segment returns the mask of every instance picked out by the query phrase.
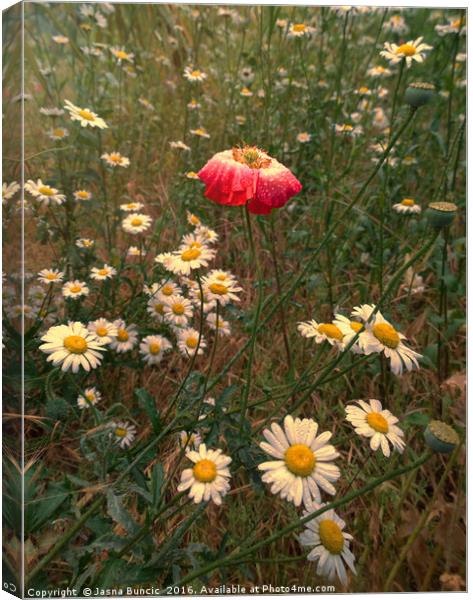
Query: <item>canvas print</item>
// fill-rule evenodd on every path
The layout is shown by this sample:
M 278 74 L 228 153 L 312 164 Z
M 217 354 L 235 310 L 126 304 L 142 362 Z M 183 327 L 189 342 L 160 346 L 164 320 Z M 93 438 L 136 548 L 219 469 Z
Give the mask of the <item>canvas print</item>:
M 23 2 L 3 12 L 3 569 L 3 590 L 22 598 L 466 591 L 466 287 L 466 114 L 467 14 L 465 8 L 140 3 Z

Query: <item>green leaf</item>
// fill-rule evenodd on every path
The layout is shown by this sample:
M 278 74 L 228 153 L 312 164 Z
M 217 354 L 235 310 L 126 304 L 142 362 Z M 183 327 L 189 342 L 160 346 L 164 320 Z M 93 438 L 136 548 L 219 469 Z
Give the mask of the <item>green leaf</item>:
M 107 509 L 108 513 L 113 520 L 120 525 L 130 534 L 134 534 L 138 531 L 138 526 L 126 509 L 124 507 L 120 497 L 115 494 L 110 488 L 106 493 L 107 499 Z

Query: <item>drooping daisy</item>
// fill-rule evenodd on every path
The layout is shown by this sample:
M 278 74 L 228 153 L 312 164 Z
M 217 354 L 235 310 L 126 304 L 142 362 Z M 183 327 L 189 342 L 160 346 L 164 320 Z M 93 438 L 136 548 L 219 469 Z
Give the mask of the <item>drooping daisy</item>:
M 69 113 L 70 117 L 72 121 L 78 121 L 82 127 L 89 127 L 103 129 L 107 128 L 108 126 L 105 121 L 96 114 L 87 108 L 81 108 L 74 105 L 69 100 L 65 100 L 65 108 Z
M 436 24 L 435 29 L 439 36 L 443 37 L 447 34 L 456 33 L 460 33 L 460 35 L 465 35 L 466 31 L 466 27 L 463 20 L 460 18 L 449 18 L 447 24 Z
M 177 332 L 178 343 L 178 347 L 181 352 L 184 356 L 193 356 L 197 352 L 198 356 L 199 355 L 203 354 L 206 343 L 204 338 L 202 335 L 199 344 L 199 332 L 192 328 L 186 328 Z
M 346 523 L 337 515 L 333 509 L 329 509 L 317 517 L 307 522 L 304 530 L 298 538 L 301 545 L 313 548 L 306 558 L 310 561 L 317 561 L 317 575 L 325 577 L 330 581 L 335 581 L 337 577 L 345 587 L 348 583 L 345 563 L 352 572 L 356 574 L 354 563 L 355 558 L 350 549 L 349 542 L 353 539 L 351 535 L 343 531 Z M 303 512 L 303 518 L 324 507 L 324 504 L 314 503 Z
M 76 299 L 89 294 L 89 289 L 85 283 L 78 280 L 74 280 L 65 283 L 62 288 L 62 293 L 65 298 L 70 299 Z
M 176 141 L 170 141 L 169 143 L 171 148 L 186 151 L 190 151 L 191 149 L 189 146 L 180 140 Z
M 314 320 L 311 320 L 306 322 L 299 322 L 297 328 L 302 336 L 308 338 L 315 338 L 315 342 L 319 344 L 328 341 L 333 346 L 343 347 L 343 340 L 344 336 L 341 330 L 333 323 L 319 323 Z
M 194 227 L 198 227 L 202 224 L 200 218 L 196 215 L 192 213 L 189 211 L 187 211 L 187 219 L 188 223 Z
M 103 281 L 111 278 L 116 275 L 117 272 L 115 268 L 108 265 L 109 264 L 104 264 L 102 268 L 93 267 L 91 270 L 91 278 L 98 281 Z
M 138 202 L 128 202 L 130 203 L 125 203 L 120 205 L 120 209 L 125 212 L 136 212 L 143 208 L 145 204 Z
M 75 243 L 77 247 L 84 249 L 88 249 L 92 248 L 95 244 L 94 240 L 92 240 L 88 238 L 78 238 Z
M 252 97 L 253 95 L 253 93 L 250 88 L 246 87 L 243 87 L 240 91 L 240 95 L 244 97 Z
M 187 104 L 187 108 L 190 110 L 197 110 L 201 108 L 201 104 L 196 100 L 195 99 L 191 99 L 189 103 Z
M 63 109 L 55 107 L 41 107 L 40 109 L 40 113 L 53 118 L 63 115 L 65 111 Z
M 209 244 L 213 244 L 217 242 L 219 238 L 218 233 L 206 226 L 202 225 L 198 225 L 195 230 L 195 234 L 204 240 L 205 243 Z
M 143 254 L 142 253 L 141 249 L 136 246 L 130 246 L 127 251 L 127 256 L 130 257 L 139 257 Z
M 240 299 L 237 293 L 242 291 L 242 289 L 232 275 L 223 272 L 219 274 L 210 274 L 207 276 L 203 277 L 202 283 L 204 291 L 210 301 L 214 300 L 219 302 L 223 306 L 231 302 L 239 302 Z
M 117 152 L 113 151 L 115 152 L 101 154 L 101 157 L 108 165 L 114 168 L 119 167 L 127 168 L 130 164 L 130 160 L 126 157 Z
M 380 51 L 380 55 L 389 60 L 390 64 L 396 64 L 405 59 L 407 68 L 409 68 L 414 60 L 419 63 L 424 62 L 426 52 L 432 49 L 432 46 L 422 43 L 423 37 L 421 36 L 415 40 L 411 40 L 398 46 L 398 44 L 386 42 L 384 44 L 384 50 Z
M 89 191 L 82 189 L 75 191 L 73 194 L 75 200 L 80 201 L 88 201 L 92 199 L 92 193 Z
M 416 274 L 412 267 L 409 267 L 405 273 L 404 278 L 404 283 L 402 289 L 409 294 L 422 294 L 425 290 L 426 286 L 422 276 L 418 274 Z
M 233 459 L 223 454 L 220 449 L 213 450 L 207 449 L 205 444 L 200 444 L 197 450 L 188 450 L 185 455 L 194 464 L 192 468 L 184 469 L 181 476 L 181 482 L 177 488 L 179 492 L 189 490 L 189 496 L 197 504 L 203 501 L 207 501 L 212 500 L 216 505 L 221 505 L 222 501 L 222 497 L 226 495 L 230 488 L 229 480 L 231 476 L 228 466 Z
M 69 134 L 68 130 L 64 128 L 60 127 L 55 128 L 48 131 L 48 137 L 54 141 L 59 141 L 67 137 Z
M 89 387 L 85 389 L 84 393 L 79 395 L 77 399 L 77 403 L 78 407 L 82 410 L 88 408 L 92 405 L 96 405 L 101 399 L 101 393 L 94 387 Z
M 43 283 L 50 284 L 62 282 L 65 273 L 56 269 L 42 269 L 38 274 L 38 280 Z
M 11 199 L 20 189 L 20 185 L 15 181 L 12 182 L 8 184 L 4 182 L 2 185 L 2 201 L 5 201 Z
M 43 183 L 41 179 L 38 179 L 37 182 L 32 180 L 28 180 L 25 184 L 25 190 L 27 191 L 39 201 L 46 205 L 50 203 L 61 204 L 65 201 L 66 197 L 65 195 L 60 193 L 57 189 Z
M 258 465 L 259 470 L 265 471 L 262 477 L 263 482 L 270 484 L 272 493 L 277 494 L 298 506 L 303 502 L 305 506 L 309 507 L 312 501 L 321 502 L 320 488 L 329 494 L 334 495 L 336 491 L 332 483 L 338 480 L 340 473 L 339 469 L 331 462 L 340 455 L 333 446 L 327 443 L 332 436 L 331 432 L 327 431 L 317 436 L 318 424 L 311 419 L 293 419 L 292 415 L 287 415 L 284 420 L 284 430 L 276 423 L 272 423 L 271 429 L 264 429 L 263 434 L 267 442 L 260 442 L 260 447 L 268 454 L 276 459 Z
M 134 440 L 136 436 L 136 427 L 130 424 L 126 421 L 122 422 L 114 422 L 110 423 L 111 436 L 114 441 L 123 449 L 131 445 Z
M 123 48 L 115 47 L 111 47 L 110 51 L 117 60 L 119 64 L 124 61 L 126 61 L 130 63 L 133 63 L 134 58 L 134 54 L 126 52 Z
M 114 337 L 111 343 L 111 348 L 118 353 L 122 353 L 131 350 L 136 345 L 138 338 L 138 333 L 135 325 L 131 324 L 127 326 L 125 322 L 121 319 L 118 319 L 112 322 L 117 329 L 116 337 Z
M 348 346 L 353 339 L 361 330 L 363 328 L 363 324 L 358 321 L 352 320 L 348 318 L 341 314 L 335 314 L 335 318 L 332 323 L 340 330 L 343 336 L 343 342 L 344 346 Z M 350 349 L 353 353 L 359 354 L 363 353 L 363 351 L 359 344 L 359 337 Z
M 152 220 L 149 216 L 143 213 L 132 213 L 125 217 L 122 221 L 122 229 L 126 232 L 132 234 L 138 234 L 142 233 L 147 230 L 151 226 Z
M 165 269 L 179 275 L 189 275 L 192 270 L 198 269 L 203 266 L 207 267 L 210 260 L 214 259 L 215 251 L 205 247 L 200 248 L 185 249 L 181 251 L 175 251 L 171 253 L 163 253 L 157 256 L 155 260 L 158 263 L 163 265 Z
M 155 365 L 160 363 L 165 353 L 171 349 L 172 345 L 170 341 L 161 335 L 149 335 L 144 338 L 140 344 L 140 352 L 143 356 L 143 360 L 149 365 Z
M 229 322 L 223 319 L 219 316 L 217 321 L 217 317 L 216 313 L 209 313 L 206 318 L 208 324 L 211 329 L 217 331 L 217 333 L 222 335 L 227 336 L 231 334 L 231 330 Z
M 147 304 L 147 312 L 156 319 L 160 322 L 164 322 L 164 312 L 165 302 L 163 299 L 156 297 L 151 297 Z
M 178 438 L 179 444 L 181 448 L 187 448 L 196 450 L 201 445 L 202 441 L 200 434 L 196 432 L 191 432 L 189 433 L 185 431 L 181 431 Z
M 193 312 L 193 308 L 190 301 L 182 296 L 177 295 L 169 297 L 164 305 L 164 313 L 165 321 L 173 325 L 181 327 L 187 325 L 188 321 L 192 318 Z
M 111 322 L 104 318 L 100 318 L 96 320 L 88 323 L 87 327 L 90 332 L 95 334 L 101 344 L 110 344 L 113 340 L 118 334 L 118 330 L 115 324 Z
M 199 69 L 188 66 L 184 70 L 184 76 L 188 81 L 192 83 L 199 82 L 199 83 L 205 81 L 207 78 L 207 74 Z
M 403 431 L 395 425 L 399 420 L 388 410 L 383 410 L 381 402 L 375 399 L 371 399 L 367 402 L 360 400 L 355 401 L 361 408 L 351 405 L 345 407 L 346 415 L 346 420 L 354 426 L 356 433 L 362 436 L 370 438 L 370 446 L 373 451 L 377 451 L 380 446 L 385 457 L 390 457 L 389 441 L 394 449 L 401 453 L 403 452 L 405 445 Z
M 420 205 L 416 204 L 414 199 L 410 198 L 404 198 L 401 202 L 393 205 L 393 209 L 397 212 L 403 214 L 419 214 L 422 210 Z
M 88 331 L 86 327 L 80 322 L 71 322 L 67 325 L 52 326 L 40 339 L 45 343 L 39 346 L 39 350 L 48 354 L 47 362 L 51 362 L 55 366 L 62 365 L 61 369 L 64 371 L 71 369 L 73 373 L 78 373 L 80 366 L 86 371 L 94 369 L 100 365 L 102 358 L 102 354 L 105 350 L 98 340 L 96 336 Z

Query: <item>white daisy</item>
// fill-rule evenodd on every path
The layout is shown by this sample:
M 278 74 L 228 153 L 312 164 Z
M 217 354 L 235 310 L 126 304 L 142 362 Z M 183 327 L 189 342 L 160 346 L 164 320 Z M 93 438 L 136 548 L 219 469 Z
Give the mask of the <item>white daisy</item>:
M 12 182 L 8 184 L 5 181 L 2 185 L 2 201 L 5 201 L 11 199 L 20 189 L 20 185 L 15 181 Z
M 287 33 L 288 37 L 295 38 L 299 38 L 309 36 L 316 31 L 314 28 L 304 23 L 291 23 L 288 29 Z
M 201 127 L 198 127 L 198 128 L 190 130 L 190 133 L 195 136 L 207 139 L 211 138 L 210 137 L 210 135 L 205 128 Z
M 215 231 L 208 227 L 203 225 L 198 225 L 195 230 L 196 235 L 197 235 L 203 239 L 205 243 L 210 244 L 216 243 L 219 239 L 219 235 Z
M 67 325 L 52 326 L 41 339 L 45 343 L 39 346 L 39 350 L 48 354 L 47 362 L 51 362 L 55 366 L 62 365 L 61 369 L 64 371 L 71 369 L 73 373 L 77 373 L 80 367 L 87 371 L 95 368 L 100 365 L 102 358 L 102 354 L 105 350 L 98 341 L 97 337 L 88 331 L 86 327 L 80 322 L 71 322 Z
M 402 15 L 391 15 L 388 19 L 383 25 L 383 30 L 388 31 L 399 34 L 404 34 L 408 32 L 408 27 L 404 18 Z
M 363 324 L 358 321 L 351 320 L 343 315 L 339 314 L 335 314 L 335 318 L 332 323 L 342 332 L 343 338 L 343 345 L 348 346 L 355 336 L 361 331 Z M 358 338 L 355 343 L 351 346 L 350 350 L 356 354 L 362 354 L 363 351 L 360 347 Z
M 207 74 L 199 69 L 188 66 L 184 69 L 184 76 L 188 81 L 192 83 L 205 81 L 207 78 Z
M 380 65 L 379 66 L 375 66 L 370 68 L 367 72 L 370 77 L 379 78 L 392 76 L 392 72 L 390 69 Z
M 63 115 L 65 111 L 63 109 L 55 107 L 41 107 L 40 109 L 40 113 L 46 115 L 44 116 L 49 116 L 54 118 Z
M 327 431 L 317 436 L 318 424 L 311 419 L 300 419 L 287 415 L 284 420 L 284 431 L 277 423 L 273 423 L 270 429 L 264 429 L 263 434 L 267 442 L 260 442 L 260 447 L 268 454 L 276 459 L 258 465 L 259 470 L 265 471 L 262 477 L 263 481 L 271 485 L 271 493 L 277 494 L 298 506 L 303 502 L 305 506 L 309 507 L 312 501 L 321 502 L 320 488 L 329 494 L 333 495 L 337 492 L 331 482 L 337 481 L 340 476 L 340 471 L 332 462 L 340 455 L 332 445 L 326 444 L 333 434 Z
M 132 257 L 139 257 L 142 255 L 142 251 L 136 246 L 130 246 L 127 251 L 127 256 Z
M 140 344 L 140 352 L 143 356 L 143 360 L 149 365 L 155 365 L 160 363 L 163 357 L 165 352 L 169 351 L 172 347 L 171 341 L 160 335 L 149 335 L 144 338 Z
M 231 302 L 239 302 L 240 300 L 237 294 L 238 292 L 242 291 L 242 289 L 232 275 L 222 272 L 214 273 L 213 271 L 207 276 L 203 277 L 202 284 L 204 292 L 207 297 L 210 301 L 214 300 L 219 302 L 223 306 Z
M 366 437 L 371 438 L 370 446 L 373 451 L 377 451 L 380 446 L 385 457 L 390 457 L 389 441 L 395 450 L 402 454 L 405 446 L 403 431 L 395 425 L 399 421 L 389 410 L 384 410 L 380 401 L 375 399 L 371 399 L 367 402 L 360 400 L 355 401 L 361 408 L 351 405 L 345 407 L 346 415 L 346 420 L 353 425 L 357 434 Z
M 164 301 L 166 301 L 173 296 L 177 296 L 182 295 L 182 290 L 180 286 L 175 282 L 163 278 L 159 284 L 153 284 L 152 289 L 153 289 L 153 293 L 156 297 L 160 298 Z M 155 290 L 153 286 L 156 286 Z
M 101 155 L 101 158 L 110 166 L 114 168 L 119 167 L 127 168 L 130 164 L 130 159 L 122 155 L 118 152 L 112 152 L 110 153 L 105 153 Z
M 88 201 L 92 199 L 92 193 L 86 190 L 82 189 L 78 190 L 76 190 L 73 194 L 75 200 L 80 201 Z
M 436 24 L 435 29 L 439 36 L 443 37 L 447 34 L 454 33 L 460 33 L 460 35 L 465 35 L 466 31 L 466 27 L 464 23 L 461 18 L 449 18 L 447 24 Z
M 74 280 L 65 283 L 62 288 L 62 293 L 65 298 L 70 299 L 76 299 L 83 296 L 87 296 L 89 293 L 89 289 L 85 283 L 78 280 Z
M 354 564 L 355 558 L 350 549 L 349 542 L 353 539 L 351 535 L 343 531 L 346 523 L 335 513 L 333 509 L 329 509 L 317 517 L 307 522 L 304 530 L 299 537 L 299 542 L 304 546 L 313 547 L 307 558 L 311 561 L 317 561 L 317 575 L 325 577 L 331 581 L 335 581 L 337 577 L 345 587 L 348 583 L 345 563 L 355 575 L 357 573 Z M 324 507 L 326 505 L 314 503 L 302 514 L 304 518 L 315 511 Z
M 189 211 L 187 211 L 187 219 L 188 223 L 194 227 L 197 227 L 201 225 L 202 224 L 200 219 L 194 214 Z
M 201 445 L 202 441 L 200 434 L 196 432 L 191 432 L 189 433 L 185 431 L 181 431 L 178 438 L 179 444 L 181 448 L 187 448 L 196 450 Z
M 88 249 L 93 247 L 95 244 L 94 240 L 93 240 L 86 238 L 78 238 L 75 243 L 77 247 L 84 249 Z
M 144 206 L 145 205 L 139 202 L 130 202 L 128 203 L 122 204 L 120 205 L 120 209 L 125 212 L 136 212 L 143 208 Z
M 116 275 L 117 272 L 115 268 L 108 265 L 109 264 L 104 264 L 102 268 L 93 267 L 91 270 L 91 278 L 98 281 L 103 281 L 111 278 Z
M 192 318 L 193 312 L 192 304 L 189 300 L 179 295 L 168 297 L 164 306 L 164 317 L 166 322 L 179 327 L 187 325 L 188 321 Z
M 118 330 L 115 324 L 110 322 L 104 318 L 97 319 L 88 323 L 87 327 L 90 332 L 95 334 L 102 345 L 110 344 L 113 340 L 118 334 Z
M 122 353 L 131 350 L 136 345 L 138 338 L 138 333 L 135 325 L 131 324 L 127 326 L 122 319 L 118 319 L 112 322 L 117 329 L 117 333 L 110 344 L 112 349 L 118 353 Z
M 62 282 L 65 273 L 56 269 L 42 269 L 38 274 L 38 280 L 43 283 L 50 284 Z
M 202 335 L 199 344 L 199 332 L 192 328 L 186 328 L 176 332 L 178 340 L 178 347 L 182 354 L 187 357 L 192 356 L 197 352 L 199 355 L 203 354 L 206 343 Z
M 61 127 L 57 127 L 48 131 L 48 137 L 54 141 L 58 141 L 63 139 L 69 136 L 69 133 L 67 129 Z
M 126 52 L 123 47 L 111 47 L 110 51 L 117 60 L 119 64 L 120 63 L 124 61 L 126 61 L 132 63 L 133 63 L 134 58 L 134 54 Z
M 202 294 L 199 287 L 196 282 L 192 282 L 192 285 L 189 289 L 189 296 L 193 304 L 197 310 L 201 311 L 205 314 L 216 309 L 217 304 L 215 300 L 210 300 L 206 291 L 204 289 Z
M 423 37 L 421 36 L 415 40 L 411 40 L 398 46 L 398 44 L 386 42 L 384 44 L 384 50 L 380 51 L 380 55 L 389 60 L 390 64 L 396 64 L 405 59 L 408 69 L 411 65 L 413 60 L 419 63 L 424 61 L 426 52 L 432 49 L 432 46 L 422 43 Z
M 163 265 L 165 269 L 179 275 L 189 275 L 192 270 L 198 269 L 203 266 L 207 267 L 210 260 L 214 259 L 215 251 L 205 247 L 200 248 L 193 248 L 180 251 L 175 251 L 171 253 L 163 253 L 157 256 L 155 260 L 158 263 Z
M 38 179 L 36 182 L 32 180 L 28 180 L 25 184 L 25 190 L 27 191 L 39 201 L 43 202 L 46 206 L 50 203 L 61 204 L 66 200 L 66 196 L 62 194 L 55 188 L 43 183 L 41 179 Z
M 311 320 L 307 322 L 299 322 L 297 328 L 302 336 L 308 338 L 314 338 L 315 342 L 319 344 L 328 341 L 333 346 L 343 347 L 343 334 L 336 324 L 332 323 L 319 323 L 314 320 Z
M 189 146 L 180 140 L 176 141 L 170 141 L 169 143 L 171 148 L 174 149 L 182 150 L 186 151 L 190 151 L 191 149 Z
M 408 198 L 404 198 L 401 202 L 393 205 L 393 209 L 397 212 L 403 214 L 419 214 L 422 210 L 420 205 L 416 204 L 414 199 Z
M 71 120 L 79 122 L 82 127 L 90 127 L 94 128 L 97 127 L 100 129 L 104 129 L 108 127 L 105 121 L 96 114 L 87 108 L 81 108 L 74 105 L 69 100 L 65 100 L 65 108 L 69 113 Z
M 96 405 L 101 399 L 101 393 L 94 387 L 90 387 L 85 389 L 84 393 L 78 396 L 77 400 L 77 404 L 80 410 L 88 408 L 92 405 Z
M 136 427 L 133 425 L 131 425 L 126 421 L 122 422 L 112 422 L 109 426 L 111 430 L 111 436 L 114 441 L 123 449 L 131 445 L 134 440 L 136 436 Z
M 132 213 L 125 217 L 122 221 L 122 227 L 125 232 L 132 234 L 137 234 L 142 233 L 147 230 L 151 226 L 152 220 L 148 215 L 141 213 Z
M 231 462 L 231 458 L 223 454 L 220 449 L 215 450 L 207 449 L 205 444 L 200 444 L 197 450 L 188 450 L 185 455 L 194 464 L 192 468 L 184 469 L 181 476 L 181 482 L 177 488 L 179 492 L 189 490 L 189 496 L 197 504 L 203 501 L 207 501 L 212 500 L 216 505 L 221 505 L 222 501 L 222 497 L 226 495 L 230 488 L 229 480 L 231 476 L 228 466 Z
M 147 312 L 156 319 L 160 322 L 164 322 L 164 311 L 165 303 L 162 298 L 153 297 L 148 300 L 147 307 Z
M 219 316 L 217 322 L 217 317 L 216 313 L 212 313 L 207 315 L 206 319 L 208 324 L 211 329 L 216 331 L 220 334 L 226 336 L 231 335 L 231 330 L 229 322 L 224 320 Z
M 69 43 L 69 38 L 63 35 L 59 35 L 61 34 L 52 36 L 52 40 L 56 43 L 60 45 L 65 45 Z

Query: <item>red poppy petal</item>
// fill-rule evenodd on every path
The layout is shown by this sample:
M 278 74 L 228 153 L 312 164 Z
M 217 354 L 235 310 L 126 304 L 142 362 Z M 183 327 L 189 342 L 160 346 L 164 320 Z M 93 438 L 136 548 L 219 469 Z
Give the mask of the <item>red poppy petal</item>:
M 272 162 L 277 164 L 275 169 L 272 164 L 270 168 L 260 170 L 255 199 L 274 208 L 279 208 L 285 205 L 290 198 L 300 192 L 302 188 L 301 184 L 293 174 L 285 167 L 276 161 Z

